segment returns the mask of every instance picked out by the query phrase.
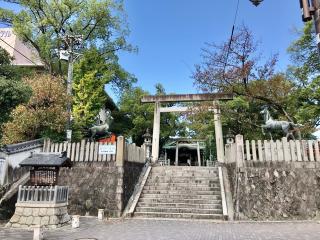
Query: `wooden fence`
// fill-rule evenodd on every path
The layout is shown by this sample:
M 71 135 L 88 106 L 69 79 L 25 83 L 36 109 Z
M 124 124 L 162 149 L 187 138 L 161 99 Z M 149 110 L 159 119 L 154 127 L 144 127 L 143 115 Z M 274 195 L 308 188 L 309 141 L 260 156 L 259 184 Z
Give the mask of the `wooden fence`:
M 235 143 L 225 145 L 225 156 L 226 162 L 234 162 L 238 161 L 249 162 L 251 161 L 256 162 L 282 162 L 280 161 L 289 162 L 313 162 L 315 161 L 320 162 L 320 142 L 316 140 L 292 140 L 288 141 L 284 138 L 275 141 L 269 140 L 254 140 L 250 141 L 248 140 L 244 141 L 242 135 L 237 135 Z
M 145 152 L 143 147 L 139 147 L 134 144 L 129 144 L 125 143 L 124 138 L 120 136 L 116 143 L 103 143 L 90 141 L 85 139 L 79 142 L 70 143 L 66 142 L 60 143 L 54 143 L 49 140 L 51 139 L 44 139 L 43 152 L 60 152 L 67 151 L 67 155 L 71 160 L 73 162 L 97 162 L 124 161 L 145 163 Z M 100 154 L 99 149 L 103 145 L 109 145 L 110 149 L 114 149 L 114 152 L 109 154 Z

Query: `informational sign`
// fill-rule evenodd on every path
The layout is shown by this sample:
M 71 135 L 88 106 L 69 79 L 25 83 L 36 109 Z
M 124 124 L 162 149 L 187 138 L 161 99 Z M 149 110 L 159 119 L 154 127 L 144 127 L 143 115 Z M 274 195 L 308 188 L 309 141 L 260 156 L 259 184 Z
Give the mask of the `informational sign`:
M 67 130 L 67 140 L 70 141 L 71 141 L 72 137 L 72 130 Z
M 116 154 L 116 145 L 110 145 L 104 144 L 106 145 L 99 145 L 99 154 L 101 155 Z

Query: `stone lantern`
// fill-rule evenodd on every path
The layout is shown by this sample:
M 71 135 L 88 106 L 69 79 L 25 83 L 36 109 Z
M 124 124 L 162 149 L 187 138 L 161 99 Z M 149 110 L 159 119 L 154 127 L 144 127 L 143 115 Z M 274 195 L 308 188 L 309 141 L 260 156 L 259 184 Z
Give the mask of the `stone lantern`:
M 235 137 L 232 133 L 230 129 L 229 130 L 226 136 L 226 140 L 227 144 L 231 144 L 234 143 L 234 137 Z
M 151 159 L 151 151 L 152 141 L 152 137 L 149 131 L 149 127 L 146 131 L 146 133 L 142 136 L 144 139 L 144 143 L 146 151 L 146 159 L 149 160 Z

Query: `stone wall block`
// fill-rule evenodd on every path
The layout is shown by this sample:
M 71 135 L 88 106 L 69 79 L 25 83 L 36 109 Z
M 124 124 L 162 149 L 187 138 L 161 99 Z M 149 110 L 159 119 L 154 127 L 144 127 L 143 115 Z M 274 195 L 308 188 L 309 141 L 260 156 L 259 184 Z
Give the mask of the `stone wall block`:
M 41 225 L 44 226 L 48 225 L 49 223 L 49 216 L 46 216 L 42 217 L 41 221 Z
M 33 218 L 32 226 L 33 225 L 40 225 L 41 223 L 41 217 L 36 216 L 36 217 Z
M 32 225 L 34 217 L 32 216 L 28 216 L 26 220 L 26 225 Z
M 39 216 L 45 216 L 47 211 L 47 209 L 45 208 L 40 208 L 39 211 Z
M 32 208 L 26 208 L 28 207 L 24 208 L 23 213 L 24 216 L 32 216 Z
M 21 207 L 16 207 L 15 210 L 15 214 L 22 215 L 23 214 L 23 210 L 25 210 Z
M 36 217 L 40 215 L 39 214 L 40 209 L 38 208 L 34 208 L 32 212 L 34 213 L 32 215 Z
M 47 217 L 48 216 L 52 216 L 56 214 L 56 212 L 55 208 L 48 208 L 46 212 Z
M 21 216 L 19 220 L 19 223 L 22 224 L 26 224 L 27 217 L 23 216 Z
M 10 220 L 11 223 L 15 223 L 19 222 L 20 218 L 20 215 L 14 214 L 12 218 Z
M 60 222 L 58 217 L 56 216 L 50 216 L 49 224 L 52 225 L 56 225 L 60 223 L 58 222 Z

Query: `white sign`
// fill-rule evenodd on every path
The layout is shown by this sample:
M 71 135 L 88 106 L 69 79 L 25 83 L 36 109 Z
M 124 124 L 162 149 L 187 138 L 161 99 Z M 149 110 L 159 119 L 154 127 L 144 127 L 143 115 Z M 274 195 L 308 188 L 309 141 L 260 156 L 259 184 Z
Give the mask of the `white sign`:
M 108 145 L 104 144 L 106 145 L 99 145 L 99 153 L 100 155 L 111 154 L 116 154 L 116 145 Z

